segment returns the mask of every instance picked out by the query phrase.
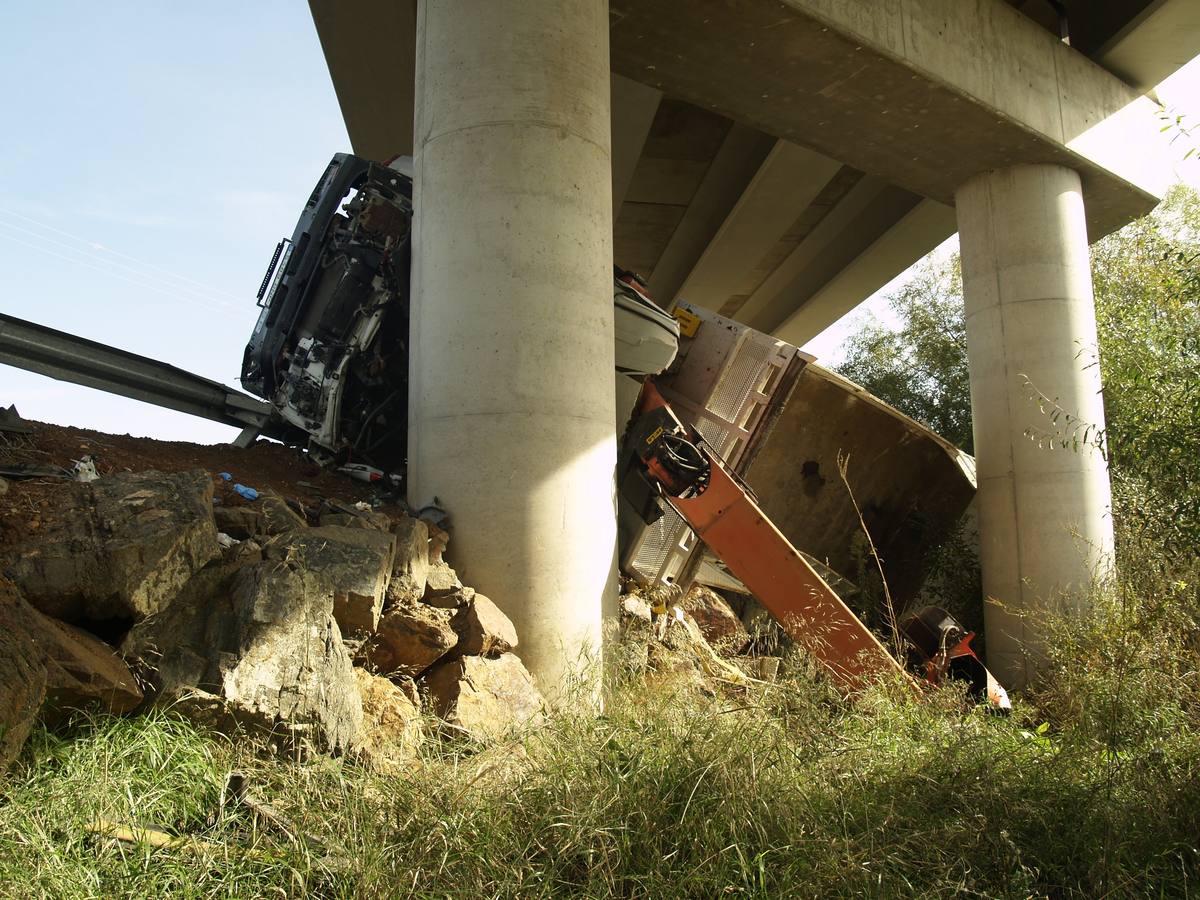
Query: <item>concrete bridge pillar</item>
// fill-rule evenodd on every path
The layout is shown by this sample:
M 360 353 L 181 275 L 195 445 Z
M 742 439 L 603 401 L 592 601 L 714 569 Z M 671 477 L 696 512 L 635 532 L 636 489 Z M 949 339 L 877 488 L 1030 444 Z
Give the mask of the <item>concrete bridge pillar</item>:
M 1110 485 L 1102 453 L 1085 442 L 1064 448 L 1104 425 L 1092 284 L 1080 178 L 1075 171 L 1055 165 L 1030 165 L 989 172 L 973 178 L 956 192 L 956 207 L 960 236 L 976 458 L 988 664 L 1006 686 L 1019 687 L 1031 678 L 1038 651 L 1036 637 L 1017 614 L 1058 604 L 1080 604 L 1079 594 L 1110 567 L 1113 542 Z
M 602 605 L 615 602 L 615 437 L 608 10 L 606 0 L 494 0 L 470 4 L 425 0 L 418 13 L 414 144 L 416 178 L 409 447 L 410 501 L 423 504 L 436 495 L 452 516 L 451 556 L 466 582 L 488 595 L 514 620 L 520 639 L 518 652 L 549 696 L 559 695 L 574 666 L 600 652 Z

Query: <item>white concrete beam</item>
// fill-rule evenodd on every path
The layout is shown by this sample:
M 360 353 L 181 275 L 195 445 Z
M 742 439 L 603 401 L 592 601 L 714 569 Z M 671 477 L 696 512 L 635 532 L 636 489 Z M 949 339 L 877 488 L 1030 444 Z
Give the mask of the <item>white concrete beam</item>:
M 775 336 L 801 347 L 830 326 L 956 232 L 955 209 L 930 200 L 923 200 L 860 254 L 835 277 L 810 297 L 773 332 Z
M 763 331 L 771 332 L 783 322 L 813 293 L 832 278 L 878 235 L 905 214 L 917 200 L 877 178 L 864 176 L 750 296 L 737 312 L 736 319 Z
M 354 152 L 367 159 L 382 161 L 396 155 L 410 155 L 413 151 L 414 78 L 417 0 L 310 0 L 310 9 Z
M 512 618 L 521 639 L 517 651 L 550 699 L 564 700 L 579 667 L 599 662 L 603 612 L 616 612 L 615 426 L 608 11 L 606 0 L 487 0 L 466 11 L 455 0 L 422 0 L 419 19 L 409 410 L 409 499 L 417 506 L 437 496 L 454 517 L 454 561 L 467 581 L 488 595 Z M 598 688 L 600 671 L 594 664 L 583 671 L 586 689 Z
M 1098 63 L 1137 90 L 1148 92 L 1200 53 L 1200 4 L 1193 0 L 1162 0 L 1149 5 L 1146 10 L 1101 47 L 1093 56 Z
M 1059 166 L 1039 165 L 992 172 L 966 183 L 957 194 L 978 493 L 988 666 L 1007 687 L 1022 687 L 1035 673 L 1045 638 L 1022 614 L 1048 610 L 1077 611 L 1087 608 L 1089 586 L 1109 573 L 1113 549 L 1110 484 L 1104 455 L 1086 436 L 1103 434 L 1104 420 L 1092 284 L 1079 174 Z M 1054 414 L 1053 406 L 1075 418 Z
M 802 145 L 926 198 L 950 205 L 959 186 L 979 173 L 1025 163 L 1054 163 L 1080 171 L 1087 202 L 1089 234 L 1094 239 L 1149 211 L 1166 187 L 1165 143 L 1152 110 L 1142 105 L 1122 124 L 1122 142 L 1139 146 L 1138 152 L 1096 159 L 1090 146 L 1069 143 L 1135 102 L 1141 94 L 1000 0 L 707 0 L 624 0 L 612 27 L 613 69 L 682 99 Z
M 745 292 L 745 276 L 782 237 L 841 167 L 840 163 L 786 141 L 777 142 L 698 261 L 679 292 L 679 296 L 691 303 L 716 311 L 733 295 Z
M 674 305 L 680 289 L 702 254 L 769 153 L 775 141 L 758 130 L 736 123 L 729 132 L 649 278 L 648 285 L 652 297 L 668 308 Z
M 630 185 L 663 95 L 661 91 L 615 74 L 611 79 L 612 107 L 611 141 L 612 145 L 612 175 L 613 217 L 615 222 Z

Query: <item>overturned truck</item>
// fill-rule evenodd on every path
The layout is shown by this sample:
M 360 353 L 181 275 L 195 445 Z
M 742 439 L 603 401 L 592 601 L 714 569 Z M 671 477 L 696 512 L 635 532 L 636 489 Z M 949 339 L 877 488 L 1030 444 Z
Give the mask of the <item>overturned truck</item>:
M 725 484 L 731 502 L 714 513 L 740 508 L 778 540 L 777 559 L 787 557 L 793 595 L 852 596 L 862 557 L 859 515 L 838 479 L 838 458 L 850 455 L 855 493 L 900 610 L 914 605 L 931 549 L 947 536 L 974 495 L 973 460 L 933 433 L 816 363 L 796 347 L 684 302 L 669 312 L 652 302 L 637 276 L 614 267 L 615 383 L 618 434 L 623 435 L 618 504 L 621 569 L 639 581 L 684 586 L 698 581 L 727 593 L 762 599 L 761 573 L 736 562 L 687 512 L 669 485 L 685 484 L 683 501 L 703 494 L 714 475 Z M 408 422 L 409 295 L 413 209 L 412 160 L 400 157 L 384 165 L 347 154 L 335 154 L 307 201 L 293 234 L 278 243 L 256 297 L 261 311 L 243 356 L 241 382 L 258 399 L 156 361 L 0 314 L 0 362 L 244 427 L 242 443 L 260 433 L 299 447 L 324 464 L 367 466 L 399 483 L 405 475 Z M 910 668 L 925 675 L 963 674 L 979 695 L 997 696 L 970 649 L 970 635 L 941 610 L 919 610 L 909 617 Z M 645 390 L 652 390 L 675 424 L 659 449 L 689 469 L 689 478 L 660 477 L 635 441 L 646 418 Z M 862 624 L 847 609 L 846 626 L 856 633 Z M 768 606 L 777 619 L 792 613 Z
M 851 639 L 827 661 L 835 676 L 861 648 L 888 655 L 828 585 L 852 592 L 858 515 L 836 478 L 840 456 L 852 455 L 864 472 L 859 498 L 901 604 L 913 600 L 920 585 L 927 551 L 945 537 L 974 494 L 972 461 L 954 447 L 843 379 L 819 367 L 797 348 L 703 309 L 681 304 L 672 315 L 652 302 L 635 275 L 614 267 L 618 431 L 624 435 L 619 499 L 621 565 L 625 572 L 645 581 L 684 585 L 696 582 L 759 598 L 781 579 L 783 594 L 825 591 L 827 604 L 789 632 L 794 638 L 813 631 L 816 618 L 835 608 Z M 367 462 L 388 470 L 402 469 L 406 451 L 409 293 L 413 206 L 411 159 L 398 158 L 385 165 L 341 153 L 333 158 L 307 202 L 293 235 L 278 244 L 257 295 L 262 311 L 244 355 L 242 384 L 271 403 L 288 430 L 287 438 L 326 462 Z M 769 526 L 725 545 L 696 527 L 660 472 L 627 461 L 642 460 L 647 389 L 679 418 L 679 449 L 687 448 L 704 480 L 687 487 L 694 497 L 709 488 L 709 479 L 727 473 L 730 497 L 740 494 L 754 511 L 750 527 Z M 966 631 L 940 611 L 910 617 L 914 646 L 926 661 L 959 648 L 959 669 L 975 659 Z M 798 560 L 762 579 L 763 559 L 738 573 L 731 570 L 732 547 L 779 540 L 777 559 Z M 1003 694 L 980 666 L 970 680 L 980 695 Z M 805 606 L 765 604 L 776 619 L 807 615 Z M 926 623 L 942 623 L 930 639 Z
M 269 401 L 282 419 L 284 440 L 307 446 L 314 456 L 325 461 L 368 463 L 389 470 L 402 469 L 406 453 L 410 259 L 413 209 L 411 159 L 403 156 L 384 166 L 347 154 L 336 154 L 306 204 L 292 237 L 278 243 L 257 295 L 262 311 L 244 354 L 241 378 L 244 388 Z M 628 382 L 665 370 L 676 354 L 679 332 L 677 319 L 648 300 L 632 273 L 614 270 L 614 310 L 616 326 L 616 379 Z

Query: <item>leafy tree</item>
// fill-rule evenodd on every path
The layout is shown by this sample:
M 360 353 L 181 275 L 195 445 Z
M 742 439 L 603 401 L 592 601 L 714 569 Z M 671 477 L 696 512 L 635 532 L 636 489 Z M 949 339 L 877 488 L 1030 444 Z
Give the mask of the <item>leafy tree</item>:
M 1076 420 L 1055 425 L 1066 442 L 1081 435 L 1106 446 L 1114 487 L 1114 510 L 1120 538 L 1147 537 L 1170 553 L 1194 556 L 1200 544 L 1200 196 L 1186 187 L 1176 187 L 1155 211 L 1091 247 L 1099 347 L 1080 348 L 1080 353 L 1098 361 L 1104 383 L 1107 429 Z M 872 320 L 847 342 L 841 373 L 963 448 L 973 451 L 960 268 L 956 257 L 944 263 L 922 261 L 910 282 L 889 301 L 901 324 L 896 330 Z
M 970 453 L 973 445 L 961 272 L 958 255 L 940 262 L 928 257 L 916 266 L 910 279 L 888 302 L 901 325 L 897 330 L 871 318 L 844 345 L 845 358 L 837 371 Z
M 1092 255 L 1100 349 L 1099 360 L 1105 391 L 1107 449 L 1114 483 L 1114 505 L 1118 523 L 1137 529 L 1172 552 L 1195 554 L 1200 544 L 1200 196 L 1184 187 L 1174 189 L 1157 211 L 1095 244 Z

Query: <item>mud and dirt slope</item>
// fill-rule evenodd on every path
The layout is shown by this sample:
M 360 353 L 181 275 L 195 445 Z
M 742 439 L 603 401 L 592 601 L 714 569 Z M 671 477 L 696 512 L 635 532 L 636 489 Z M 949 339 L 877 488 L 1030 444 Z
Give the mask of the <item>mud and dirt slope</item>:
M 302 452 L 264 439 L 243 450 L 228 444 L 205 445 L 103 433 L 86 429 L 27 421 L 32 433 L 18 445 L 0 443 L 0 465 L 17 463 L 70 468 L 83 456 L 93 455 L 99 475 L 154 470 L 170 473 L 199 469 L 208 472 L 214 483 L 214 495 L 223 505 L 236 506 L 247 503 L 233 489 L 234 482 L 296 499 L 308 507 L 327 499 L 351 503 L 372 500 L 378 493 L 377 487 L 353 480 L 333 470 L 318 467 Z M 62 489 L 63 480 L 45 478 L 7 479 L 9 489 L 0 495 L 0 544 L 8 543 L 44 527 L 43 517 L 51 504 L 44 502 L 49 494 Z M 220 479 L 220 472 L 230 473 L 232 481 Z M 390 506 L 383 506 L 385 512 L 396 511 Z

